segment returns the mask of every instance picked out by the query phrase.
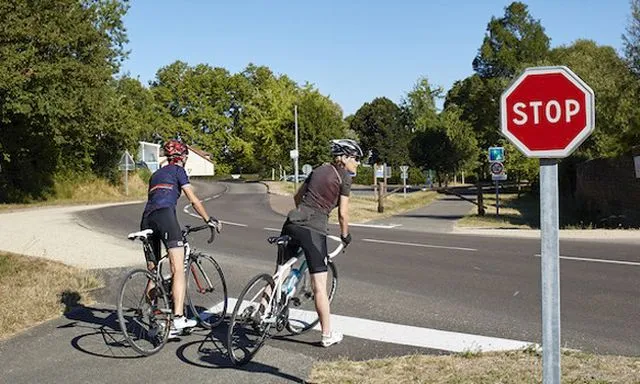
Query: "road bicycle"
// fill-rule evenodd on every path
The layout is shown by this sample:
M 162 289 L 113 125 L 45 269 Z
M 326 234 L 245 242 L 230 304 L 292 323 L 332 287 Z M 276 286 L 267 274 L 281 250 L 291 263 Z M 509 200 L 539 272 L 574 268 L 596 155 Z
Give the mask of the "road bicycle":
M 227 340 L 228 355 L 234 365 L 243 365 L 250 361 L 267 339 L 281 332 L 286 328 L 293 335 L 301 334 L 315 327 L 319 321 L 318 315 L 315 310 L 314 297 L 309 270 L 302 248 L 299 248 L 297 255 L 285 262 L 284 251 L 291 238 L 287 235 L 268 238 L 268 242 L 278 246 L 278 259 L 275 275 L 260 274 L 252 278 L 242 291 L 235 304 L 228 327 Z M 327 236 L 340 244 L 328 256 L 327 264 L 328 268 L 327 287 L 329 302 L 333 300 L 337 289 L 338 277 L 337 269 L 332 259 L 345 248 L 341 239 L 335 236 Z M 286 274 L 290 269 L 292 273 Z
M 118 321 L 126 341 L 134 350 L 143 355 L 151 355 L 162 349 L 168 340 L 171 322 L 173 318 L 172 308 L 171 285 L 172 275 L 168 256 L 164 255 L 152 270 L 144 269 L 136 269 L 129 272 L 122 283 L 118 296 L 117 309 Z M 211 233 L 208 243 L 213 243 L 215 230 L 208 225 L 193 227 L 186 225 L 181 232 L 185 247 L 186 301 L 185 315 L 197 318 L 200 326 L 210 329 L 220 324 L 226 315 L 228 300 L 226 283 L 222 270 L 214 258 L 191 248 L 188 241 L 189 234 L 209 228 Z M 153 249 L 148 238 L 153 232 L 150 228 L 139 232 L 132 233 L 127 236 L 131 241 L 140 240 L 147 260 L 152 260 Z

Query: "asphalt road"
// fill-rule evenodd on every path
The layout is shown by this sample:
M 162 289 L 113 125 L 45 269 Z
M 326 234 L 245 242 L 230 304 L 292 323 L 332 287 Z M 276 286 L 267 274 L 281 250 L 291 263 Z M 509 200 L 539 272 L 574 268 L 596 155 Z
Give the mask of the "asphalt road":
M 338 292 L 331 309 L 333 314 L 403 325 L 541 343 L 541 329 L 539 240 L 430 233 L 401 229 L 352 227 L 354 242 L 337 260 L 340 278 Z M 440 350 L 382 342 L 347 336 L 340 345 L 327 349 L 317 347 L 318 331 L 301 337 L 271 340 L 245 370 L 230 369 L 224 355 L 224 347 L 216 338 L 224 333 L 224 325 L 212 337 L 204 333 L 187 336 L 179 343 L 171 343 L 156 356 L 145 359 L 128 359 L 128 350 L 118 343 L 119 334 L 115 330 L 114 295 L 124 270 L 104 270 L 108 288 L 99 293 L 99 303 L 0 343 L 0 362 L 10 370 L 4 372 L 0 382 L 63 381 L 70 382 L 111 381 L 145 373 L 168 380 L 201 380 L 208 375 L 219 382 L 302 382 L 314 359 L 332 359 L 344 356 L 359 359 L 417 353 L 447 353 Z M 634 245 L 589 241 L 561 241 L 561 290 L 562 346 L 603 354 L 640 355 L 638 316 L 640 312 L 640 258 Z M 231 297 L 236 297 L 249 278 L 256 274 L 273 270 L 276 250 L 265 241 L 268 236 L 276 234 L 284 218 L 271 210 L 261 184 L 196 184 L 200 198 L 215 197 L 204 202 L 209 212 L 228 223 L 213 245 L 206 245 L 206 234 L 192 239 L 193 245 L 216 256 L 224 271 Z M 80 220 L 120 238 L 137 229 L 143 204 L 135 204 L 82 212 Z M 182 223 L 199 221 L 181 211 L 179 218 Z

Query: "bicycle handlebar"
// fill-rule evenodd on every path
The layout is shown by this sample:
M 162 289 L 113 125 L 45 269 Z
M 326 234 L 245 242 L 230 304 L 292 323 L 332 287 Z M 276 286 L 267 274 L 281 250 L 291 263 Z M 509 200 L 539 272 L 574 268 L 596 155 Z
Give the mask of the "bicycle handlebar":
M 331 239 L 338 242 L 339 244 L 334 251 L 328 254 L 329 259 L 331 259 L 338 255 L 340 252 L 344 250 L 345 246 L 341 239 L 341 238 L 331 235 L 327 235 L 327 238 Z
M 191 227 L 190 225 L 185 225 L 185 229 L 183 231 L 183 237 L 185 237 L 191 233 L 200 231 L 206 229 L 210 229 L 210 236 L 208 240 L 207 241 L 209 244 L 213 242 L 215 237 L 215 229 L 207 224 L 199 226 L 195 227 Z

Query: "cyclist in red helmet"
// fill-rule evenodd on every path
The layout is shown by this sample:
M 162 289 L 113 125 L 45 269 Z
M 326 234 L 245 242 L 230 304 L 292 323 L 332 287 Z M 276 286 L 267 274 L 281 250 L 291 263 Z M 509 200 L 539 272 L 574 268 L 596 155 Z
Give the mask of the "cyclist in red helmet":
M 220 232 L 222 225 L 218 220 L 208 214 L 200 200 L 196 195 L 191 187 L 189 178 L 184 168 L 189 152 L 187 146 L 179 140 L 172 139 L 166 142 L 163 147 L 168 164 L 154 172 L 149 181 L 148 198 L 143 214 L 140 226 L 141 230 L 152 229 L 151 243 L 154 251 L 154 260 L 147 260 L 148 269 L 153 269 L 157 263 L 160 256 L 160 241 L 167 250 L 172 270 L 172 290 L 174 318 L 170 335 L 175 338 L 183 329 L 197 326 L 197 321 L 193 319 L 187 319 L 184 315 L 184 303 L 186 288 L 184 265 L 185 252 L 180 227 L 176 214 L 177 201 L 183 191 L 196 212 L 204 219 L 206 223 Z

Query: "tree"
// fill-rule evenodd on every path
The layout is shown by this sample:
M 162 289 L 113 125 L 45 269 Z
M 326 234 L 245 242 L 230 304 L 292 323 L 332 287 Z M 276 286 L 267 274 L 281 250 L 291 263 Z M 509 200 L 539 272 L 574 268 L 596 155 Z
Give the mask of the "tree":
M 435 124 L 438 118 L 437 116 L 438 112 L 436 106 L 436 99 L 443 98 L 443 89 L 440 87 L 432 88 L 426 77 L 420 77 L 417 81 L 411 91 L 407 93 L 401 104 L 404 112 L 405 112 L 413 130 L 422 131 L 427 129 Z
M 433 126 L 417 132 L 409 144 L 411 159 L 414 164 L 424 169 L 433 169 L 436 173 L 436 178 L 440 184 L 448 179 L 449 175 L 460 170 L 474 168 L 478 153 L 478 146 L 470 125 L 460 119 L 460 111 L 455 108 L 451 108 L 442 112 Z
M 119 64 L 126 54 L 122 48 L 127 40 L 122 18 L 128 7 L 126 2 L 115 0 L 61 0 L 53 2 L 35 2 L 23 0 L 0 3 L 0 40 L 4 42 L 0 46 L 0 116 L 3 126 L 0 135 L 0 147 L 5 151 L 1 161 L 0 186 L 0 201 L 16 201 L 43 197 L 52 190 L 54 175 L 58 172 L 89 172 L 95 169 L 97 151 L 103 140 L 112 134 L 111 123 L 105 119 L 104 106 L 109 103 L 113 94 L 110 88 L 111 76 L 119 69 Z
M 529 14 L 527 5 L 520 2 L 514 2 L 505 8 L 505 15 L 501 18 L 492 17 L 487 27 L 487 33 L 477 55 L 472 64 L 475 72 L 483 78 L 494 78 L 498 77 L 511 78 L 519 72 L 523 63 L 533 64 L 545 59 L 549 49 L 550 40 L 546 35 L 540 21 L 536 20 Z
M 388 98 L 383 97 L 374 99 L 371 103 L 365 103 L 355 114 L 350 123 L 350 127 L 360 138 L 363 151 L 372 151 L 372 161 L 397 165 L 406 164 L 410 161 L 407 151 L 408 145 L 411 138 L 411 127 L 407 125 L 400 108 Z
M 591 136 L 576 150 L 575 155 L 586 158 L 607 157 L 619 156 L 630 151 L 632 146 L 640 142 L 640 112 L 637 107 L 639 92 L 639 84 L 622 58 L 618 56 L 614 48 L 607 46 L 598 46 L 595 42 L 588 40 L 579 40 L 568 46 L 558 47 L 550 53 L 551 62 L 557 65 L 565 65 L 573 70 L 579 76 L 593 89 L 596 96 L 596 128 Z
M 629 66 L 635 74 L 636 76 L 640 76 L 640 0 L 630 0 L 631 12 L 631 17 L 628 25 L 626 29 L 626 33 L 622 37 L 624 50 L 627 62 Z

